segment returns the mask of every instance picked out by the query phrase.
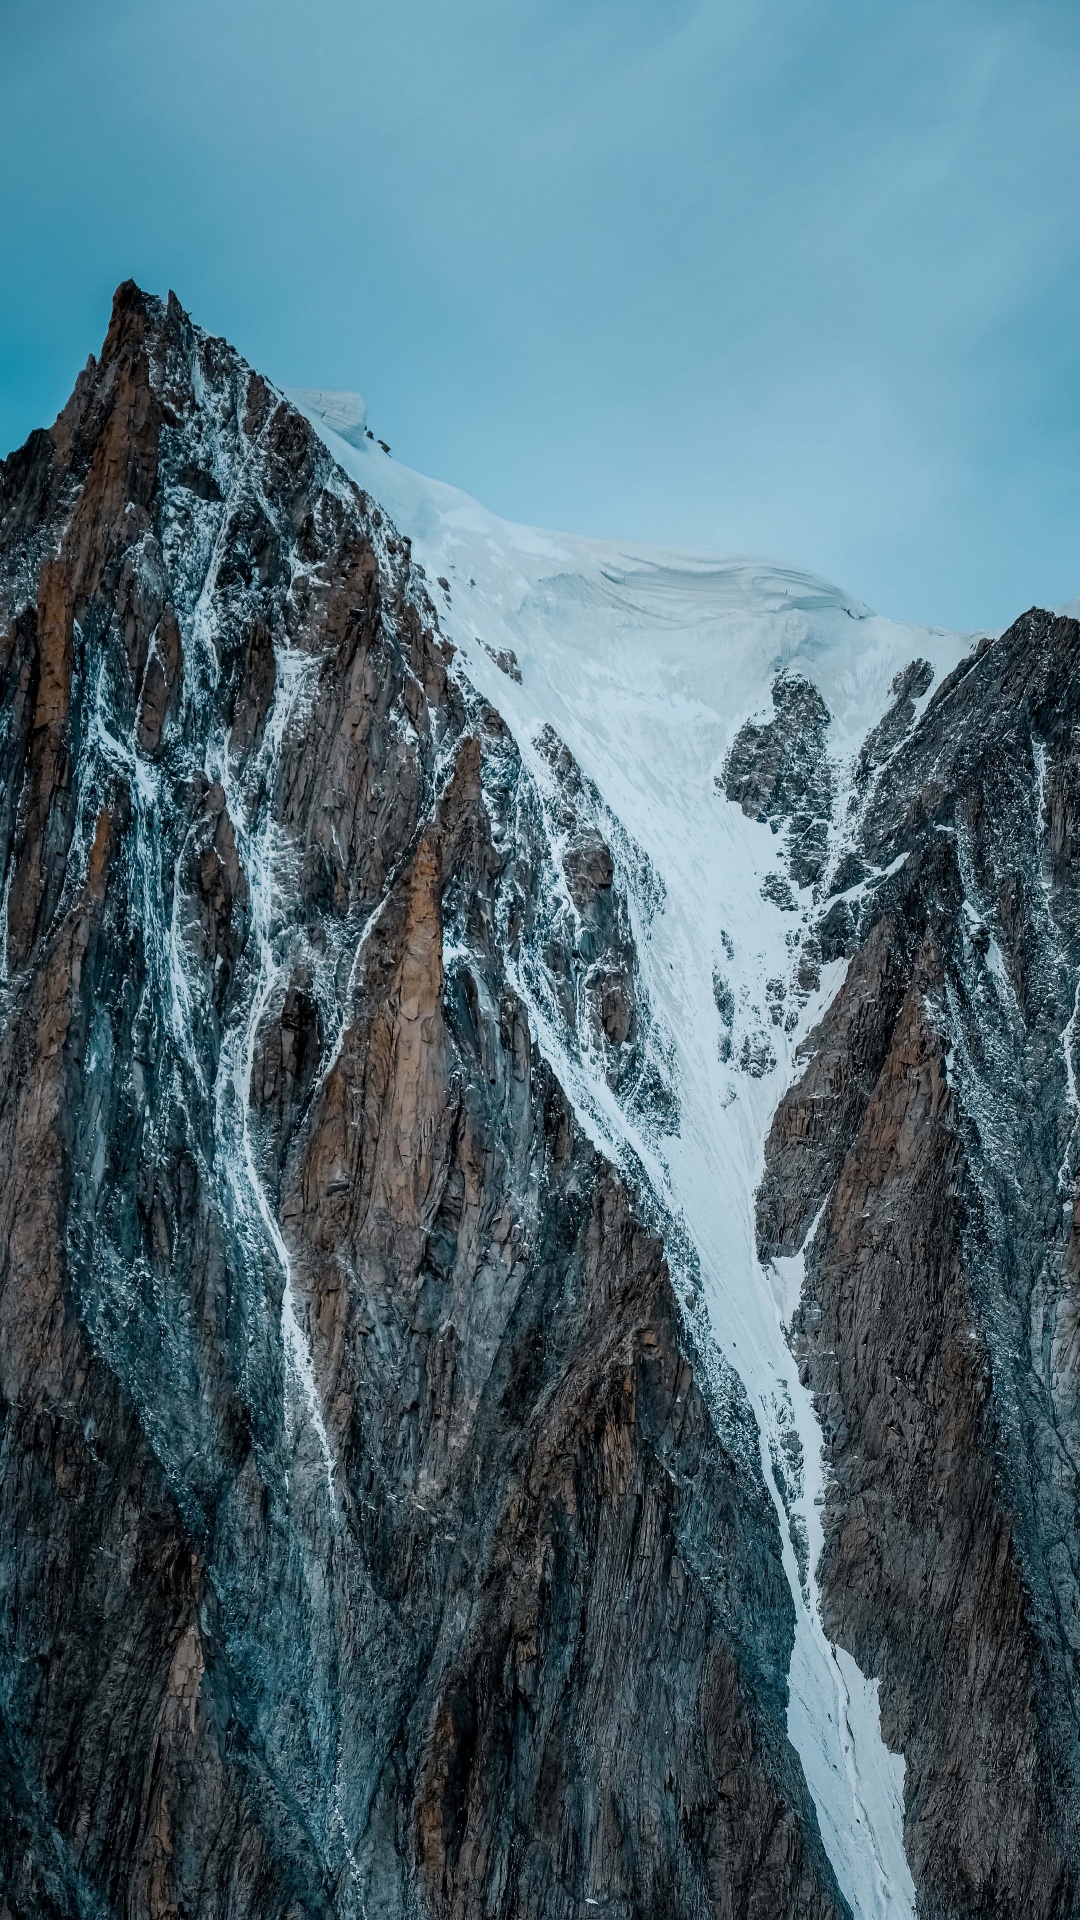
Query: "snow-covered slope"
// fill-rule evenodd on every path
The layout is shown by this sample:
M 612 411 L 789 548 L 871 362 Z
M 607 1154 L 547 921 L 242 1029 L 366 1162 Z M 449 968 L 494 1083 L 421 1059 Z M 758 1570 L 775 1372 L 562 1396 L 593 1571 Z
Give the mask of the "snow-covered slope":
M 887 707 L 894 675 L 916 656 L 931 661 L 937 681 L 971 645 L 971 637 L 907 627 L 878 617 L 820 579 L 770 564 L 603 543 L 508 524 L 458 491 L 404 469 L 369 442 L 347 445 L 313 407 L 309 415 L 337 458 L 410 538 L 470 678 L 500 711 L 541 784 L 547 771 L 534 743 L 545 724 L 555 729 L 662 884 L 663 908 L 636 899 L 634 931 L 653 1015 L 674 1065 L 681 1115 L 678 1133 L 664 1136 L 628 1114 L 586 1057 L 569 1061 L 541 1007 L 532 1007 L 541 1039 L 600 1144 L 643 1167 L 661 1201 L 683 1222 L 696 1253 L 714 1341 L 743 1381 L 758 1416 L 763 1471 L 777 1506 L 798 1625 L 790 1675 L 789 1732 L 802 1761 L 839 1882 L 856 1915 L 897 1917 L 914 1912 L 914 1891 L 902 1844 L 903 1762 L 881 1743 L 876 1688 L 821 1630 L 814 1577 L 820 1541 L 821 1436 L 785 1334 L 798 1293 L 801 1259 L 762 1269 L 755 1252 L 754 1205 L 768 1123 L 794 1068 L 795 1050 L 839 984 L 845 962 L 825 968 L 818 991 L 792 1000 L 789 987 L 799 937 L 809 918 L 809 893 L 783 906 L 780 840 L 726 799 L 716 780 L 739 726 L 768 707 L 771 683 L 781 670 L 810 678 L 830 709 L 841 835 L 845 784 L 858 748 Z M 784 1496 L 779 1465 L 793 1425 L 801 1444 L 803 1470 Z M 730 995 L 726 1019 L 716 999 L 718 979 Z M 620 877 L 634 900 L 633 863 Z M 772 875 L 774 900 L 761 895 Z

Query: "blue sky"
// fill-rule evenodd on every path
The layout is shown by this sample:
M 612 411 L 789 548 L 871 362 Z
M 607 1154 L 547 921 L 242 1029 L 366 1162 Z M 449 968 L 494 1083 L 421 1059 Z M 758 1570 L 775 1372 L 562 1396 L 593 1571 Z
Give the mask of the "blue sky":
M 502 514 L 592 533 L 770 555 L 828 574 L 887 614 L 963 627 L 1002 625 L 1034 601 L 1053 605 L 1080 593 L 1080 5 L 1044 0 L 488 0 L 141 0 L 0 0 L 0 444 L 6 450 L 53 417 L 105 327 L 112 286 L 130 274 L 155 291 L 174 287 L 193 315 L 281 383 L 361 388 L 374 426 L 410 464 L 466 487 Z

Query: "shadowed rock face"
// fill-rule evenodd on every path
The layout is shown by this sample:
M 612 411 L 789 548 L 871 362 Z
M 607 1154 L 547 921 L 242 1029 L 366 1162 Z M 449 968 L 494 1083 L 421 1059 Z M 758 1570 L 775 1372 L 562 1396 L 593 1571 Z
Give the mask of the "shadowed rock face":
M 589 796 L 566 768 L 558 832 L 499 719 L 459 679 L 407 550 L 379 509 L 338 471 L 303 419 L 225 346 L 129 284 L 118 293 L 108 337 L 52 431 L 36 435 L 0 472 L 0 853 L 4 890 L 0 1135 L 0 1886 L 8 1917 L 377 1915 L 838 1916 L 844 1912 L 785 1725 L 793 1611 L 752 1421 L 736 1380 L 716 1388 L 634 1192 L 581 1135 L 563 1090 L 540 1060 L 516 979 L 528 964 L 619 1063 L 646 1041 L 630 924 Z M 562 871 L 573 908 L 552 926 L 552 875 Z
M 806 1256 L 807 1278 L 795 1336 L 824 1423 L 830 1472 L 821 1576 L 829 1629 L 881 1683 L 883 1735 L 906 1754 L 906 1844 L 925 1916 L 1070 1915 L 1077 1911 L 1080 1699 L 1077 1674 L 1080 1483 L 1075 1195 L 1078 1151 L 1075 1062 L 1080 903 L 1076 881 L 1080 626 L 1033 611 L 955 671 L 863 795 L 854 848 L 868 879 L 852 911 L 857 947 L 841 991 L 806 1046 L 806 1067 L 773 1118 L 758 1206 L 762 1254 L 794 1252 L 823 1208 Z

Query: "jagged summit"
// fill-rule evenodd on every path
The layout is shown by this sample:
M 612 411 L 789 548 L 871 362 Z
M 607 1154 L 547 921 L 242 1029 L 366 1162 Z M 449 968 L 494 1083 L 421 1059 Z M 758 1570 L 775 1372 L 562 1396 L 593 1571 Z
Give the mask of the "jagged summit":
M 327 425 L 328 396 L 296 406 L 182 312 L 127 283 L 66 409 L 0 468 L 0 1152 L 0 1888 L 10 1920 L 111 1914 L 273 1916 L 783 1917 L 1070 1916 L 1076 1911 L 1078 1478 L 1076 1307 L 1079 625 L 1036 611 L 980 643 L 883 621 L 826 584 L 765 563 L 633 549 L 513 526 Z

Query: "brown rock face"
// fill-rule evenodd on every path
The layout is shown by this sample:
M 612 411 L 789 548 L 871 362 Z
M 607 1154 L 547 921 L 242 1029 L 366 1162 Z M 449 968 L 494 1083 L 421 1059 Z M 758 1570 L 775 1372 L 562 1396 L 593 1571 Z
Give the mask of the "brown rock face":
M 616 1078 L 630 1055 L 648 1100 L 671 1099 L 636 1022 L 642 1000 L 632 941 L 593 796 L 564 768 L 560 801 L 531 787 L 503 726 L 454 675 L 423 587 L 384 516 L 334 465 L 303 419 L 225 346 L 129 284 L 119 291 L 107 341 L 51 433 L 37 435 L 0 473 L 0 844 L 6 916 L 0 1075 L 0 1887 L 11 1920 L 84 1916 L 526 1915 L 829 1920 L 844 1913 L 785 1723 L 793 1612 L 752 1422 L 736 1381 L 716 1395 L 635 1192 L 590 1146 L 535 1045 L 517 969 L 527 966 L 566 1020 L 594 1019 Z M 556 805 L 574 893 L 556 928 L 546 910 L 561 857 L 547 828 Z
M 951 675 L 865 796 L 856 844 L 867 882 L 856 908 L 859 945 L 838 998 L 807 1043 L 808 1064 L 773 1118 L 758 1208 L 762 1253 L 792 1252 L 825 1206 L 810 1244 L 796 1340 L 825 1428 L 830 1476 L 821 1577 L 828 1628 L 870 1674 L 880 1675 L 883 1735 L 907 1757 L 905 1839 L 925 1916 L 1074 1915 L 1078 1899 L 1077 1492 L 1076 1276 L 1072 1231 L 1077 1164 L 1073 1016 L 1080 951 L 1073 845 L 1080 626 L 1033 613 Z

